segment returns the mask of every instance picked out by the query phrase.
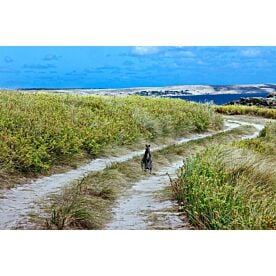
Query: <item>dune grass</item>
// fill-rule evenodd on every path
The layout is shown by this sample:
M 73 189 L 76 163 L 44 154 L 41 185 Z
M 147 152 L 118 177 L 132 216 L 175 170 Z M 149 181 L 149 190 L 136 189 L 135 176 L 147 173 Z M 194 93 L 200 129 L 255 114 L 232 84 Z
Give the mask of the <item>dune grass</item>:
M 252 106 L 232 105 L 228 105 L 224 106 L 215 106 L 215 110 L 219 113 L 229 115 L 246 115 L 259 116 L 272 119 L 276 119 L 276 109 L 271 109 L 256 107 Z
M 114 163 L 102 171 L 92 173 L 78 183 L 73 184 L 69 187 L 63 190 L 61 194 L 54 195 L 51 201 L 46 203 L 45 210 L 47 214 L 46 223 L 44 218 L 40 218 L 36 217 L 36 224 L 38 228 L 47 229 L 102 229 L 111 217 L 110 212 L 115 200 L 128 188 L 135 182 L 150 176 L 141 171 L 140 163 L 141 157 L 135 157 L 128 161 L 120 163 Z M 226 133 L 216 134 L 212 137 L 203 138 L 199 140 L 191 141 L 185 144 L 179 145 L 172 145 L 153 153 L 154 168 L 153 173 L 165 166 L 167 166 L 178 160 L 183 159 L 183 156 L 188 156 L 204 149 L 209 145 L 225 143 L 227 141 L 233 141 L 237 139 L 241 136 L 253 132 L 252 127 L 243 126 Z
M 208 129 L 219 129 L 222 125 L 222 118 L 215 113 L 211 107 L 186 102 L 181 100 L 165 99 L 156 99 L 136 96 L 124 97 L 61 95 L 41 93 L 0 92 L 0 179 L 6 172 L 10 173 L 15 172 L 23 174 L 48 172 L 54 165 L 70 164 L 76 159 L 99 156 L 106 148 L 133 144 L 141 139 L 152 141 L 159 137 L 175 137 L 191 132 L 199 132 Z
M 276 229 L 276 167 L 275 150 L 276 122 L 267 125 L 259 138 L 235 142 L 226 146 L 218 146 L 206 149 L 205 151 L 189 159 L 182 168 L 178 178 L 173 185 L 174 196 L 180 202 L 184 202 L 184 208 L 188 215 L 190 222 L 195 226 L 201 229 Z

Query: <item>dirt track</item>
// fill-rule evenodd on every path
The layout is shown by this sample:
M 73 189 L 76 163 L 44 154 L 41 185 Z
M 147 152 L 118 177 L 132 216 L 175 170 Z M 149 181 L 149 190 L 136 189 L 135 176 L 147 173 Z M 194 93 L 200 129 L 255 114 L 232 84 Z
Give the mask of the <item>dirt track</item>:
M 81 179 L 91 172 L 100 171 L 113 162 L 123 162 L 143 153 L 143 151 L 135 151 L 122 156 L 98 159 L 94 160 L 89 163 L 71 171 L 42 178 L 32 182 L 18 186 L 9 190 L 2 190 L 0 193 L 0 229 L 28 228 L 28 222 L 26 219 L 27 215 L 32 212 L 40 212 L 37 202 L 41 199 L 47 199 L 51 194 L 60 192 L 65 187 L 69 185 L 73 182 Z M 165 228 L 172 229 L 180 227 L 180 221 L 177 215 L 167 215 L 164 209 L 175 207 L 172 201 L 158 202 L 155 197 L 156 192 L 163 189 L 168 183 L 168 176 L 164 175 L 168 171 L 173 177 L 181 163 L 177 162 L 173 166 L 166 168 L 145 180 L 136 183 L 130 191 L 117 202 L 114 212 L 114 219 L 107 227 L 107 229 L 137 229 L 158 228 L 159 226 L 152 226 L 151 221 L 158 213 L 160 216 L 160 220 L 164 222 L 160 223 L 160 228 Z M 251 135 L 244 138 L 252 138 L 258 134 L 263 125 L 238 121 L 229 121 L 226 122 L 224 131 L 228 131 L 243 125 L 252 125 L 256 127 L 257 131 Z M 213 135 L 215 133 L 205 133 L 201 134 L 196 134 L 189 138 L 185 137 L 175 141 L 174 144 L 181 144 L 186 143 L 192 140 L 196 140 Z M 170 145 L 163 145 L 155 148 L 155 151 L 157 151 Z M 147 213 L 146 218 L 143 214 Z

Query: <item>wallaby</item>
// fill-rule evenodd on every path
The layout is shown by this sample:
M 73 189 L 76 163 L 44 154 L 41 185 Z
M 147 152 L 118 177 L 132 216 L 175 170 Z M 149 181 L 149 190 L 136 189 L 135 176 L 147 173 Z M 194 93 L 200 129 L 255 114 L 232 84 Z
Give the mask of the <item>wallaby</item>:
M 145 170 L 149 170 L 151 174 L 152 170 L 152 159 L 150 149 L 150 145 L 145 145 L 145 152 L 143 157 L 141 161 L 141 166 L 142 170 L 147 171 Z

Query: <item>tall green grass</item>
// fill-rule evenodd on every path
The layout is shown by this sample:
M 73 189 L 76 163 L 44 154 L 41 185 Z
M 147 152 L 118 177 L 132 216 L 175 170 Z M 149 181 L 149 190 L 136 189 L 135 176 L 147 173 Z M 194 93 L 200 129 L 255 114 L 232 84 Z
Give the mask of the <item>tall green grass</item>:
M 229 145 L 209 148 L 186 161 L 179 174 L 179 178 L 174 182 L 173 187 L 174 194 L 179 202 L 184 202 L 184 207 L 191 223 L 201 229 L 276 229 L 276 162 L 275 155 L 271 155 L 263 154 L 263 150 L 256 152 L 255 143 L 261 139 L 263 143 L 264 154 L 272 139 L 275 139 L 276 130 L 275 123 L 267 126 L 266 129 L 259 138 Z
M 117 97 L 62 95 L 56 95 L 44 93 L 38 93 L 34 94 L 14 92 L 0 92 L 0 163 L 1 169 L 26 173 L 33 172 L 37 173 L 49 170 L 53 165 L 69 162 L 77 156 L 97 156 L 108 146 L 120 146 L 137 142 L 140 138 L 152 140 L 160 136 L 177 136 L 189 132 L 220 128 L 223 120 L 209 107 L 190 103 L 181 100 L 163 99 L 156 99 L 141 97 Z

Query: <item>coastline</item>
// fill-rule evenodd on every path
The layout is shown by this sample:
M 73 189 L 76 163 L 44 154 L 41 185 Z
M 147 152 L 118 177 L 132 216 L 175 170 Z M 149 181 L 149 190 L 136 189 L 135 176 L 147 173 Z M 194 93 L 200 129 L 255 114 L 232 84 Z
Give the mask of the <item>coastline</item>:
M 62 88 L 24 88 L 10 89 L 4 88 L 0 89 L 6 91 L 16 91 L 30 93 L 42 92 L 53 93 L 66 93 L 70 94 L 91 95 L 99 95 L 122 96 L 130 95 L 151 96 L 165 96 L 169 97 L 176 96 L 185 96 L 208 95 L 237 94 L 260 93 L 271 93 L 276 91 L 276 84 L 244 84 L 240 85 L 180 85 L 174 86 L 152 87 L 144 87 L 122 88 L 108 88 L 110 89 L 102 88 L 70 88 L 66 89 Z

